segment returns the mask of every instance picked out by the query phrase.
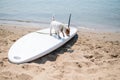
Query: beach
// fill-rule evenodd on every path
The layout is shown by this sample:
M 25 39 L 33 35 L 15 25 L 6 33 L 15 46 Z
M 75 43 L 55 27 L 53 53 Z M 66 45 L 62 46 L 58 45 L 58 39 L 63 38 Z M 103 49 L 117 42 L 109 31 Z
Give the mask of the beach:
M 27 63 L 19 64 L 14 64 L 8 61 L 8 52 L 13 43 L 21 37 L 26 34 L 34 31 L 42 29 L 41 27 L 35 27 L 19 26 L 13 25 L 1 24 L 0 27 L 0 80 L 120 80 L 120 32 L 98 32 L 93 30 L 79 29 L 78 27 L 78 30 L 77 35 L 64 45 L 56 50 L 36 60 Z

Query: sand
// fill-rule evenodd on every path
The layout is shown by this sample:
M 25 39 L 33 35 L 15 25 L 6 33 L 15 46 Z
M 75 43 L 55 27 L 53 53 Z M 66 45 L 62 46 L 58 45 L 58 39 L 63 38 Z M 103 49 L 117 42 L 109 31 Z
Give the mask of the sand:
M 32 61 L 28 63 L 20 64 L 14 64 L 9 62 L 7 57 L 9 49 L 14 42 L 22 36 L 28 33 L 41 29 L 42 28 L 24 27 L 20 27 L 12 25 L 8 25 L 4 24 L 5 25 L 0 25 L 0 80 L 120 80 L 120 32 L 99 32 L 87 30 L 84 30 L 78 29 L 77 35 L 71 40 L 66 44 L 58 49 L 43 57 L 36 60 Z

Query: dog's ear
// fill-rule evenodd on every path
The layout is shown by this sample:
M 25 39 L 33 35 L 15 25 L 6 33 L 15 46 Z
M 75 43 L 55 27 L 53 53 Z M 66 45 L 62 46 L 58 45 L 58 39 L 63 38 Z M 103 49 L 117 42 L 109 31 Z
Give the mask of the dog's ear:
M 70 31 L 70 27 L 68 27 L 69 33 Z
M 70 29 L 66 29 L 66 30 L 65 32 L 68 37 L 70 34 Z

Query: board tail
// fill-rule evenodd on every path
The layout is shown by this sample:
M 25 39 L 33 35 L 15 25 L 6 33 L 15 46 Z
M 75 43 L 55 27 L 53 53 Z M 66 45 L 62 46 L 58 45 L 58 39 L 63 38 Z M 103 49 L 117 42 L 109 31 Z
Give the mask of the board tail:
M 68 29 L 70 27 L 71 15 L 71 14 L 70 12 L 68 24 Z

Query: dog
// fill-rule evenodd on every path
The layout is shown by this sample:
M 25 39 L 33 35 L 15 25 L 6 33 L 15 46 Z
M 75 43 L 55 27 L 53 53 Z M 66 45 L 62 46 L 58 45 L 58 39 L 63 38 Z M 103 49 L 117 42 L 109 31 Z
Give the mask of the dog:
M 62 34 L 64 38 L 66 36 L 64 35 L 69 36 L 70 36 L 70 28 L 66 25 L 62 23 L 55 20 L 53 16 L 52 19 L 52 20 L 50 24 L 50 34 L 52 37 L 52 29 L 56 30 L 55 31 L 56 36 L 57 35 L 59 39 L 61 39 L 60 35 L 60 31 Z

